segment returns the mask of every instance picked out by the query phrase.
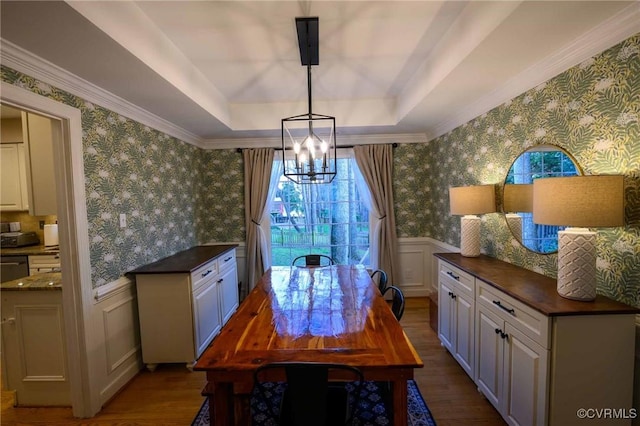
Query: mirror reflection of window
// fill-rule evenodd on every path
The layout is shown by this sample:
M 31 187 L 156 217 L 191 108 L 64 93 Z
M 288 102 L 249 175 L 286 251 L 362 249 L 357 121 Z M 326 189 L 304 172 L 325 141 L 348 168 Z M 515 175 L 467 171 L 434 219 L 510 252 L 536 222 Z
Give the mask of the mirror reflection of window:
M 508 172 L 505 181 L 505 189 L 511 185 L 531 185 L 536 178 L 571 176 L 581 174 L 579 167 L 575 161 L 567 152 L 560 148 L 552 145 L 540 145 L 529 149 L 516 158 Z M 558 249 L 557 232 L 565 227 L 534 224 L 531 211 L 510 211 L 509 205 L 504 205 L 504 213 L 509 227 L 516 239 L 527 248 L 537 253 L 555 253 Z

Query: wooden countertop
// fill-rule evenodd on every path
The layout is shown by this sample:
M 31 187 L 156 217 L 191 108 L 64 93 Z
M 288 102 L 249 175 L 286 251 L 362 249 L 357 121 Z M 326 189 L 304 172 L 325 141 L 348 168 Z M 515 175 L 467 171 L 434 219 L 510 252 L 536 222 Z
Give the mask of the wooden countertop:
M 4 282 L 0 284 L 0 289 L 3 291 L 41 291 L 62 290 L 62 274 L 59 272 L 51 272 L 49 273 L 37 274 L 10 281 Z
M 193 247 L 157 261 L 140 267 L 134 270 L 127 272 L 127 274 L 156 274 L 179 273 L 189 273 L 208 262 L 237 247 L 237 244 L 231 245 L 220 245 L 198 246 Z
M 560 316 L 604 314 L 640 314 L 640 309 L 613 300 L 601 295 L 597 295 L 596 300 L 587 302 L 570 300 L 562 297 L 557 293 L 557 281 L 552 278 L 485 255 L 477 257 L 465 257 L 458 253 L 434 253 L 435 256 L 457 267 L 509 295 L 530 307 L 548 316 Z

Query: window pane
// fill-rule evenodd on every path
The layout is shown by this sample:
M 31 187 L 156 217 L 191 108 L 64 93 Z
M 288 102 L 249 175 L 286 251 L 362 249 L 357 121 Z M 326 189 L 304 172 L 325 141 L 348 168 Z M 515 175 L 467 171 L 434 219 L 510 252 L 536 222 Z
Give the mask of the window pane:
M 369 264 L 369 212 L 359 193 L 355 180 L 353 169 L 355 162 L 346 158 L 339 158 L 337 162 L 337 174 L 331 184 L 310 184 L 302 185 L 296 184 L 282 175 L 276 197 L 270 206 L 272 265 L 290 265 L 295 257 L 311 253 L 331 256 L 339 264 Z

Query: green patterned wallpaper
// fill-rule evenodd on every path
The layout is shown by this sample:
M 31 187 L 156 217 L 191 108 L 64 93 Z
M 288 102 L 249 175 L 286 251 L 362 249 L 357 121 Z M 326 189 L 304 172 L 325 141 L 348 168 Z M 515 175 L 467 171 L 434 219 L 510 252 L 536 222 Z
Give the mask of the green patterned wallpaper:
M 200 187 L 199 191 L 202 195 L 203 202 L 197 206 L 197 234 L 199 242 L 237 242 L 244 241 L 245 237 L 244 210 L 244 178 L 242 154 L 233 149 L 204 151 L 202 165 Z
M 202 167 L 202 150 L 37 80 L 3 66 L 1 70 L 1 80 L 80 109 L 82 122 L 85 181 L 93 288 L 104 285 L 122 276 L 126 271 L 190 247 L 196 244 L 196 206 L 200 204 L 200 176 L 198 172 Z M 122 230 L 119 226 L 119 213 L 126 213 L 128 226 Z
M 526 148 L 539 144 L 555 144 L 565 149 L 574 156 L 586 174 L 625 174 L 627 227 L 598 230 L 598 292 L 640 308 L 640 36 L 635 36 L 590 59 L 434 140 L 424 145 L 405 145 L 398 148 L 395 155 L 395 187 L 398 235 L 402 237 L 426 236 L 459 247 L 460 218 L 448 213 L 448 187 L 486 183 L 501 183 L 513 160 Z M 486 254 L 553 277 L 557 274 L 557 255 L 537 255 L 523 248 L 511 235 L 501 214 L 483 215 L 483 247 Z
M 572 153 L 587 174 L 622 173 L 627 177 L 627 222 L 635 225 L 616 229 L 599 231 L 599 292 L 640 307 L 640 35 L 637 35 L 428 143 L 400 145 L 394 152 L 395 174 L 396 218 L 399 237 L 428 237 L 459 246 L 459 218 L 448 213 L 448 186 L 501 182 L 514 158 L 529 146 L 545 143 L 557 144 Z M 243 178 L 242 156 L 234 150 L 201 150 L 10 69 L 1 67 L 1 79 L 82 110 L 87 200 L 89 215 L 93 285 L 97 287 L 118 278 L 126 271 L 198 243 L 244 241 Z M 500 213 L 483 216 L 484 250 L 490 255 L 550 276 L 556 276 L 556 255 L 537 255 L 521 247 L 511 236 Z M 118 214 L 124 211 L 128 214 L 129 227 L 123 233 L 118 226 Z

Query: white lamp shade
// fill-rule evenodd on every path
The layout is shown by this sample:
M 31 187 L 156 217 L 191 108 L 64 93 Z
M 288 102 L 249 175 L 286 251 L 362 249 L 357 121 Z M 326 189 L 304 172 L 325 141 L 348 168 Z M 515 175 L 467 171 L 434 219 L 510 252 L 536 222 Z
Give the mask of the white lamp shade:
M 540 224 L 576 227 L 559 232 L 558 266 L 557 292 L 563 297 L 583 301 L 590 301 L 596 299 L 596 262 L 597 256 L 596 233 L 589 231 L 587 227 L 611 227 L 624 225 L 624 177 L 620 175 L 595 175 L 536 179 L 533 185 L 533 221 Z
M 504 212 L 533 212 L 533 184 L 507 184 L 504 186 L 503 201 L 503 208 Z
M 580 227 L 615 227 L 624 225 L 624 177 L 620 175 L 594 175 L 592 176 L 577 176 L 535 179 L 533 185 L 533 222 L 541 224 Z
M 454 187 L 449 189 L 450 203 L 450 211 L 452 215 L 472 215 L 496 212 L 495 201 L 495 185 L 476 185 L 478 186 Z
M 464 216 L 461 220 L 461 255 L 469 257 L 480 256 L 480 219 L 474 215 L 495 212 L 495 185 L 476 185 L 478 186 L 457 187 L 453 187 L 449 190 L 451 214 Z

